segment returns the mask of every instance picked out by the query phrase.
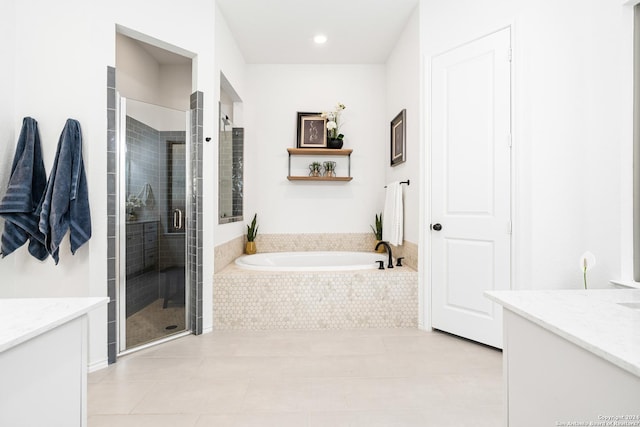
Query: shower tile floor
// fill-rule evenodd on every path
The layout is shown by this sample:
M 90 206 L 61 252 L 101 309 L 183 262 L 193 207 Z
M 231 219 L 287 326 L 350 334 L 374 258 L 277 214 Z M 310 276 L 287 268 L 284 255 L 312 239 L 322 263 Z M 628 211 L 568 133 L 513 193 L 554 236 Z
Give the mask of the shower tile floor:
M 89 427 L 208 427 L 249 426 L 342 427 L 411 426 L 432 427 L 501 426 L 504 413 L 501 352 L 447 334 L 406 329 L 368 329 L 349 331 L 226 331 L 182 338 L 120 358 L 116 364 L 89 375 L 88 394 Z
M 185 323 L 185 308 L 183 304 L 177 306 L 172 303 L 168 304 L 167 308 L 163 308 L 164 299 L 158 299 L 139 311 L 128 317 L 126 325 L 126 338 L 127 348 L 130 348 L 177 333 L 184 331 L 186 328 Z

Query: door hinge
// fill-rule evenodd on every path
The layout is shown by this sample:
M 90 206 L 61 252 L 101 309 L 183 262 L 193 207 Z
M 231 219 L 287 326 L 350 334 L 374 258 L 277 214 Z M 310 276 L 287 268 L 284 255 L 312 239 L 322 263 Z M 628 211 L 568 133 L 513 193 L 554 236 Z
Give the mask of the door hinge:
M 510 221 L 508 221 L 507 228 L 507 232 L 508 234 L 512 234 L 512 222 Z
M 508 51 L 507 55 L 509 63 L 510 62 L 512 62 L 512 48 L 509 48 Z

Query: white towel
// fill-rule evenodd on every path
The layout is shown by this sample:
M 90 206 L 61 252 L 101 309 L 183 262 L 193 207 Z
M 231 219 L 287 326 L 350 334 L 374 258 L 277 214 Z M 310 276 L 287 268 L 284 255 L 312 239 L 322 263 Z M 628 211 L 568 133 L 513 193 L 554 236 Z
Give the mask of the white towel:
M 144 187 L 142 189 L 138 195 L 138 197 L 141 201 L 144 207 L 153 208 L 154 206 L 155 200 L 153 194 L 152 189 L 149 183 L 145 183 Z
M 399 180 L 391 183 L 387 184 L 385 202 L 383 214 L 383 240 L 388 242 L 393 245 L 398 246 L 402 245 L 403 241 L 403 212 L 402 189 Z

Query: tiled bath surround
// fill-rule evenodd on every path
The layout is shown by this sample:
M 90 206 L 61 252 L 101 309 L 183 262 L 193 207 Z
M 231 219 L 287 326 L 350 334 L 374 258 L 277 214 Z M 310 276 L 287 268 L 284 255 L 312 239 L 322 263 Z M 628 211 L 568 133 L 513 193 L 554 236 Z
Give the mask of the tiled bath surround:
M 214 329 L 276 330 L 287 329 L 336 329 L 418 327 L 418 281 L 417 272 L 409 267 L 382 270 L 326 272 L 286 272 L 270 273 L 243 270 L 232 264 L 216 275 L 213 295 L 214 311 Z
M 332 272 L 263 272 L 243 270 L 233 264 L 234 259 L 243 254 L 245 238 L 241 236 L 215 248 L 214 309 L 214 329 L 242 329 L 257 330 L 280 329 L 340 329 L 386 327 L 417 327 L 418 307 L 417 245 L 407 242 L 401 247 L 393 247 L 393 257 L 403 256 L 405 267 L 383 270 Z M 377 242 L 371 233 L 349 233 L 345 234 L 262 234 L 257 236 L 256 243 L 259 252 L 346 251 L 373 251 Z

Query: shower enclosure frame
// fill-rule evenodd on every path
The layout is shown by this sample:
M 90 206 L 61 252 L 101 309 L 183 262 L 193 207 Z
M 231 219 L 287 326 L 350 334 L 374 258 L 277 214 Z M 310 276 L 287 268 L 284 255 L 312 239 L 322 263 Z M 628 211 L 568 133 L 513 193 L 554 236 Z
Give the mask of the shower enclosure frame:
M 127 99 L 116 92 L 117 106 L 116 114 L 118 118 L 117 137 L 118 154 L 117 159 L 117 217 L 116 244 L 117 250 L 118 282 L 116 287 L 117 349 L 118 356 L 120 356 L 184 336 L 193 334 L 191 318 L 193 307 L 191 307 L 192 282 L 189 246 L 189 238 L 193 221 L 192 209 L 193 189 L 191 183 L 193 182 L 192 167 L 192 145 L 194 136 L 192 129 L 192 110 L 185 111 L 185 210 L 185 246 L 184 250 L 185 258 L 185 314 L 185 330 L 130 348 L 126 346 L 126 282 L 126 220 L 127 216 L 126 205 L 127 183 L 125 177 L 127 148 L 126 143 L 126 120 L 127 114 L 126 103 Z

